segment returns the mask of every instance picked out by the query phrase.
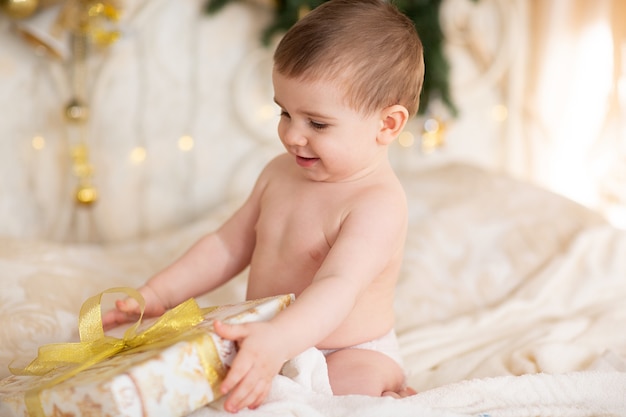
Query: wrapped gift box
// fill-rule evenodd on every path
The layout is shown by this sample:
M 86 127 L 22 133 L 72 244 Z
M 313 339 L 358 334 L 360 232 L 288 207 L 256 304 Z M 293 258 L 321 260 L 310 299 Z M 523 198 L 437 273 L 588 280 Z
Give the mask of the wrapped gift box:
M 0 381 L 0 415 L 19 417 L 51 416 L 76 417 L 82 416 L 125 417 L 167 416 L 172 417 L 184 416 L 218 398 L 218 388 L 236 352 L 234 342 L 222 339 L 213 332 L 212 321 L 218 319 L 228 323 L 240 323 L 267 320 L 293 302 L 293 295 L 282 295 L 238 304 L 215 307 L 203 311 L 204 320 L 188 329 L 183 330 L 168 340 L 124 350 L 89 367 L 59 382 L 59 376 L 67 373 L 67 369 L 60 368 L 41 376 L 30 376 L 14 375 Z

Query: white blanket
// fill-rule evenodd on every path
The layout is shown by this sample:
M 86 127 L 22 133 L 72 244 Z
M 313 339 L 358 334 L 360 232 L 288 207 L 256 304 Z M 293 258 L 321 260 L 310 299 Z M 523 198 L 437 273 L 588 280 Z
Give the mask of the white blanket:
M 311 348 L 290 362 L 284 376 L 277 376 L 268 403 L 254 411 L 244 410 L 237 415 L 254 417 L 271 416 L 429 416 L 533 417 L 626 416 L 626 365 L 624 351 L 626 344 L 626 260 L 621 254 L 626 253 L 626 233 L 601 225 L 581 233 L 565 254 L 553 262 L 532 280 L 525 282 L 506 300 L 492 308 L 432 325 L 420 326 L 400 334 L 400 343 L 411 374 L 410 381 L 418 387 L 434 386 L 414 396 L 400 399 L 357 396 L 331 397 L 323 354 Z M 219 402 L 197 412 L 192 417 L 227 416 Z M 507 375 L 494 377 L 476 377 L 479 375 Z
M 626 416 L 626 373 L 611 371 L 597 371 L 579 372 L 555 375 L 544 374 L 478 379 L 451 384 L 401 399 L 387 397 L 379 398 L 355 395 L 347 396 L 331 396 L 323 354 L 315 349 L 310 349 L 287 364 L 283 373 L 275 378 L 271 393 L 265 404 L 255 410 L 243 410 L 237 413 L 237 417 L 257 417 L 296 416 L 301 417 L 344 416 L 375 417 L 386 416 L 401 417 L 405 416 L 438 417 L 496 417 L 557 416 L 561 417 Z M 190 417 L 220 417 L 233 416 L 222 409 L 223 401 L 221 400 L 193 413 Z

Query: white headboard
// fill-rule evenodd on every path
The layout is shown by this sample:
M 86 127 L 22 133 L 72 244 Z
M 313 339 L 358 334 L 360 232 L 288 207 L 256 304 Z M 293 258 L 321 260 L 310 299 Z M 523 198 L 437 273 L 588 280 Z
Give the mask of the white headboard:
M 282 149 L 275 132 L 279 113 L 272 100 L 271 71 L 273 45 L 263 47 L 260 35 L 272 17 L 273 11 L 262 0 L 232 2 L 212 16 L 202 10 L 206 0 L 125 0 L 123 4 L 120 39 L 107 48 L 87 54 L 87 102 L 90 112 L 85 134 L 89 161 L 93 166 L 93 185 L 98 193 L 97 203 L 88 207 L 75 204 L 76 179 L 70 148 L 77 143 L 76 129 L 64 118 L 64 110 L 71 98 L 71 68 L 66 38 L 55 36 L 51 24 L 59 13 L 59 6 L 47 8 L 28 20 L 15 22 L 0 14 L 0 153 L 0 236 L 68 241 L 112 242 L 143 236 L 191 222 L 218 203 L 247 194 L 263 164 Z M 484 108 L 498 101 L 497 88 L 474 69 L 461 73 L 456 66 L 451 79 L 468 93 L 455 97 L 462 112 L 454 124 L 448 123 L 446 152 L 424 158 L 417 145 L 407 149 L 395 143 L 391 153 L 395 164 L 403 170 L 445 159 L 468 159 L 489 166 L 501 153 L 502 122 L 493 122 Z M 485 13 L 492 18 L 503 11 L 501 1 L 484 0 L 479 8 L 454 6 L 459 1 L 449 0 L 443 10 L 448 22 L 472 13 Z M 24 30 L 58 47 L 65 60 L 40 54 L 18 34 Z M 451 43 L 449 53 L 468 68 L 465 46 Z M 424 119 L 414 119 L 409 127 L 418 142 Z

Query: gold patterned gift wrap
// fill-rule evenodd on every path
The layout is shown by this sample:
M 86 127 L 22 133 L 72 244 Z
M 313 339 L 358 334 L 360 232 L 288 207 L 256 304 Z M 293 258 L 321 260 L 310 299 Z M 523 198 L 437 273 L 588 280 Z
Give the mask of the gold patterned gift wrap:
M 137 292 L 128 288 L 114 288 L 89 299 L 82 307 L 79 319 L 80 342 L 47 345 L 40 347 L 38 357 L 24 369 L 10 369 L 15 374 L 0 381 L 0 417 L 71 417 L 88 416 L 111 417 L 182 417 L 220 397 L 218 388 L 236 352 L 235 344 L 216 335 L 212 328 L 213 320 L 218 319 L 228 323 L 239 323 L 268 320 L 292 303 L 295 297 L 291 294 L 202 309 L 193 298 L 166 313 L 155 321 L 142 323 L 141 318 L 119 338 L 105 334 L 102 328 L 100 301 L 103 293 L 123 292 L 137 299 L 143 309 L 143 301 Z

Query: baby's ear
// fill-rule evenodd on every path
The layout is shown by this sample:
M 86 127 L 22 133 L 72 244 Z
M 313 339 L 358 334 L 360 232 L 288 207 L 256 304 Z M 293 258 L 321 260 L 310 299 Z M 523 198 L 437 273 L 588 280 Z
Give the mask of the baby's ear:
M 381 112 L 381 128 L 378 134 L 377 139 L 378 143 L 382 145 L 388 145 L 396 139 L 405 127 L 409 116 L 408 111 L 403 105 L 393 105 L 383 109 Z

